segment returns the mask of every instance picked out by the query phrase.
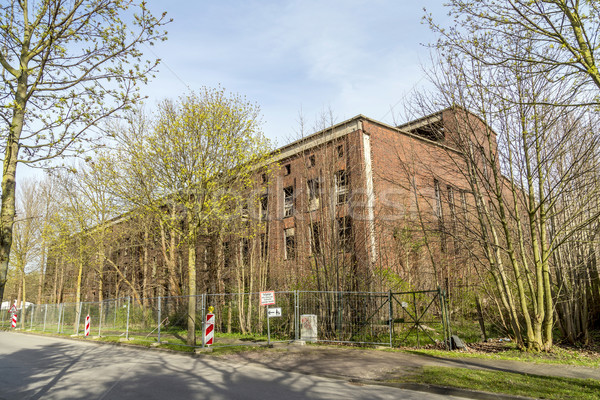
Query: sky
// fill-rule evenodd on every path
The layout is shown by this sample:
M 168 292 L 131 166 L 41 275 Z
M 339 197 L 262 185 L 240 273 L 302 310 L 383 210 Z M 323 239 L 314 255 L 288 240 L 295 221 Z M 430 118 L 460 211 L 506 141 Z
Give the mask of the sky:
M 412 91 L 426 89 L 428 85 L 424 70 L 430 62 L 430 51 L 426 46 L 437 38 L 422 21 L 424 7 L 443 23 L 447 19 L 442 0 L 225 0 L 220 1 L 186 0 L 147 0 L 147 6 L 156 17 L 165 12 L 174 21 L 167 25 L 168 40 L 151 46 L 144 45 L 141 49 L 148 58 L 160 58 L 161 63 L 155 77 L 140 90 L 146 97 L 146 110 L 151 112 L 159 101 L 166 98 L 174 99 L 199 88 L 220 86 L 228 91 L 246 96 L 248 100 L 259 105 L 262 113 L 263 131 L 277 148 L 301 137 L 300 118 L 305 121 L 304 136 L 324 127 L 319 121 L 322 115 L 327 114 L 328 122 L 341 122 L 360 114 L 391 125 L 402 123 L 421 115 L 407 115 L 405 106 L 410 103 Z M 18 172 L 19 178 L 38 177 L 42 171 L 20 163 Z
M 390 124 L 405 122 L 404 107 L 412 92 L 428 86 L 423 69 L 429 61 L 429 49 L 423 46 L 436 38 L 422 22 L 423 6 L 440 18 L 445 16 L 441 0 L 358 0 L 332 1 L 328 0 L 230 1 L 148 0 L 148 6 L 156 16 L 165 10 L 173 22 L 168 25 L 168 41 L 141 49 L 148 55 L 162 59 L 158 74 L 141 92 L 147 96 L 147 108 L 152 109 L 162 98 L 174 98 L 203 86 L 215 87 L 220 85 L 228 91 L 242 94 L 262 108 L 264 133 L 279 146 L 299 137 L 301 114 L 306 122 L 305 134 L 311 134 L 323 112 L 333 115 L 335 122 L 340 122 L 360 114 Z

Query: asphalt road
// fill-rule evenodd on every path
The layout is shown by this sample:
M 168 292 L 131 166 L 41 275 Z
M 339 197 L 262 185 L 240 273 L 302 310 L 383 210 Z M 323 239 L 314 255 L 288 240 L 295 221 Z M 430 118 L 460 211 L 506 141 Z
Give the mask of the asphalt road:
M 255 366 L 229 363 L 205 358 L 194 358 L 183 355 L 97 344 L 64 339 L 5 332 L 0 332 L 0 399 L 225 399 L 417 399 L 446 399 L 450 397 L 374 385 L 356 385 L 345 381 L 282 371 L 277 371 Z

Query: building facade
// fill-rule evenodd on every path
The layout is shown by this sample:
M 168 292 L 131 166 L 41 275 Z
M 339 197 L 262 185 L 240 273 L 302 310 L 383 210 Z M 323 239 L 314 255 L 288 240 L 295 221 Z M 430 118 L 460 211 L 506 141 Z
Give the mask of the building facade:
M 397 127 L 391 126 L 360 115 L 284 146 L 274 154 L 273 162 L 276 166 L 268 177 L 262 174 L 259 181 L 268 183 L 259 203 L 258 218 L 265 223 L 261 235 L 261 243 L 273 274 L 291 274 L 296 278 L 308 275 L 312 282 L 317 279 L 330 281 L 322 289 L 347 290 L 367 290 L 383 275 L 403 276 L 409 270 L 422 269 L 415 275 L 437 274 L 411 286 L 424 286 L 450 278 L 449 264 L 458 262 L 461 247 L 459 225 L 464 227 L 473 209 L 474 199 L 470 191 L 463 154 L 466 136 L 471 146 L 486 152 L 480 144 L 485 142 L 472 127 L 486 128 L 485 124 L 464 110 L 450 108 Z M 472 131 L 466 134 L 460 130 L 466 119 Z

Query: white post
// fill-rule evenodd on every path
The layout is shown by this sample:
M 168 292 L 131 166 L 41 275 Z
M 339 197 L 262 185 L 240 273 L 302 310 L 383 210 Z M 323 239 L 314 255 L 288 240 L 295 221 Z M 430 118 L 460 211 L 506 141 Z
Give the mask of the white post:
M 43 330 L 41 331 L 45 332 L 46 320 L 47 316 L 47 312 L 48 304 L 45 304 L 45 310 L 44 317 Z
M 31 309 L 31 313 L 30 326 L 30 330 L 34 329 L 33 328 L 33 322 L 35 307 L 36 306 L 32 304 Z
M 161 331 L 162 320 L 161 311 L 161 298 L 162 297 L 158 296 L 158 328 L 157 326 L 158 334 L 158 338 L 157 340 L 160 345 L 161 342 L 161 337 L 160 339 Z
M 99 330 L 98 331 L 98 335 L 100 338 L 101 334 L 102 318 L 103 306 L 103 302 L 99 302 L 99 309 L 98 326 Z
M 77 324 L 76 334 L 78 337 L 78 332 L 80 323 L 80 319 L 81 315 L 82 307 L 83 302 L 80 302 L 80 305 L 78 313 Z
M 126 340 L 128 340 L 128 331 L 129 325 L 130 307 L 130 298 L 128 295 L 127 300 L 127 313 L 126 330 Z
M 270 348 L 270 320 L 269 311 L 269 307 L 267 304 L 266 308 L 267 314 L 267 318 L 268 336 L 268 345 Z

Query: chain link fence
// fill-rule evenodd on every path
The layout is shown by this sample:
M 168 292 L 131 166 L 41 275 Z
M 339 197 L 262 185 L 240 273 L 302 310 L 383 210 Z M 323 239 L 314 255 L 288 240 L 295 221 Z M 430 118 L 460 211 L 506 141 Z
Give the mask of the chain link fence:
M 136 300 L 127 297 L 96 302 L 87 302 L 33 305 L 17 312 L 17 329 L 66 335 L 85 336 L 86 316 L 90 319 L 90 336 L 140 341 L 150 343 L 205 347 L 204 332 L 205 322 L 210 311 L 214 316 L 214 346 L 248 345 L 269 342 L 287 342 L 297 340 L 397 347 L 402 346 L 419 347 L 430 344 L 447 344 L 451 334 L 445 293 L 440 290 L 411 292 L 351 292 L 287 291 L 275 292 L 275 304 L 268 307 L 260 306 L 260 293 L 201 294 L 197 296 L 159 297 Z M 1 329 L 11 329 L 12 313 L 4 309 L 0 313 Z M 269 308 L 273 316 L 266 316 Z

